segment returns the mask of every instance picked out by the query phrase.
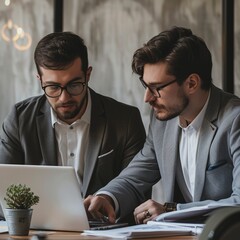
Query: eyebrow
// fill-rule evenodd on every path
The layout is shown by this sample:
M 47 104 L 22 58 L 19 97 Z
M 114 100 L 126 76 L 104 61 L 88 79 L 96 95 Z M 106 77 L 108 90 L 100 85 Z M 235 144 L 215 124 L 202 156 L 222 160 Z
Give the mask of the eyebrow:
M 148 85 L 152 86 L 159 85 L 164 85 L 164 83 L 148 83 Z
M 77 77 L 73 79 L 68 82 L 67 84 L 78 81 L 83 79 L 83 77 Z M 60 83 L 52 81 L 46 81 L 45 84 L 54 85 L 62 85 Z
M 156 87 L 160 87 L 165 85 L 167 83 L 148 83 L 148 86 Z

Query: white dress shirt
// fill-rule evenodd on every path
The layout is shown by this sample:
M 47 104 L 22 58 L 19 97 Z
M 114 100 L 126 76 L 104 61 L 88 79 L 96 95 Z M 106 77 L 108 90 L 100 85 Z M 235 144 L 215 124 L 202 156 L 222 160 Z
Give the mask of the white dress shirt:
M 79 179 L 80 184 L 82 184 L 85 160 L 86 160 L 86 150 L 88 145 L 89 135 L 90 122 L 91 118 L 91 97 L 88 89 L 88 100 L 86 109 L 82 117 L 70 125 L 60 120 L 55 113 L 51 107 L 51 114 L 52 126 L 54 126 L 57 143 L 58 161 L 58 165 L 63 166 L 73 166 L 76 172 Z
M 179 146 L 180 154 L 180 159 L 183 173 L 185 181 L 189 191 L 192 196 L 192 200 L 194 197 L 195 186 L 196 166 L 196 158 L 199 139 L 200 132 L 202 124 L 205 114 L 209 99 L 210 93 L 204 106 L 200 112 L 192 122 L 186 127 L 181 126 L 180 119 L 179 120 L 179 125 L 182 129 L 182 131 L 180 141 L 180 148 Z

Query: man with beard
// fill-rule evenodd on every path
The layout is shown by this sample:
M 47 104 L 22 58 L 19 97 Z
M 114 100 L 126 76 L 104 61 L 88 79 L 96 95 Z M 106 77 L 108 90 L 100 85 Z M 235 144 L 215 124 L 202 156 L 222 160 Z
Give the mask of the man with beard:
M 152 108 L 151 118 L 148 135 L 143 148 L 134 158 L 127 168 L 122 171 L 120 175 L 103 188 L 94 196 L 89 196 L 85 201 L 85 207 L 95 219 L 107 214 L 110 221 L 114 222 L 116 217 L 121 218 L 133 211 L 137 223 L 145 223 L 164 212 L 190 208 L 196 206 L 204 206 L 208 204 L 220 203 L 233 204 L 240 203 L 240 98 L 225 92 L 213 85 L 211 76 L 212 66 L 211 54 L 204 41 L 193 33 L 190 29 L 179 27 L 174 27 L 155 36 L 134 53 L 132 64 L 132 70 L 140 76 L 140 81 L 145 89 L 144 99 Z M 159 203 L 150 199 L 144 202 L 144 194 L 161 178 L 164 202 Z
M 83 197 L 93 194 L 121 172 L 143 146 L 146 136 L 139 110 L 135 107 L 118 102 L 111 98 L 98 94 L 88 86 L 92 69 L 88 64 L 88 56 L 87 49 L 82 38 L 70 32 L 50 33 L 40 40 L 35 50 L 34 56 L 39 82 L 45 94 L 40 96 L 30 98 L 17 103 L 5 120 L 2 126 L 0 149 L 0 163 L 11 164 L 50 165 L 73 166 L 77 172 Z

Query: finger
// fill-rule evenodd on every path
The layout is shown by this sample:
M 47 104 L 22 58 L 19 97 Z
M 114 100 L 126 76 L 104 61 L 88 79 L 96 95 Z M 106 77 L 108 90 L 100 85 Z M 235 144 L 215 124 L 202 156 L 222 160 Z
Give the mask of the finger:
M 144 209 L 147 209 L 149 202 L 149 200 L 141 204 L 137 207 L 136 207 L 134 211 L 138 214 L 139 214 L 139 213 L 144 211 Z
M 142 223 L 144 218 L 145 218 L 145 214 L 146 208 L 145 210 L 144 206 L 141 205 L 139 206 L 135 209 L 133 215 L 134 213 L 135 222 L 138 224 Z
M 113 205 L 114 205 L 113 201 L 109 196 L 105 195 L 99 195 L 98 194 L 99 198 L 103 198 L 104 204 L 104 213 L 108 219 L 109 222 L 111 223 L 115 223 L 116 219 L 116 216 L 115 211 Z
M 156 202 L 151 199 L 150 199 L 146 201 L 137 207 L 135 208 L 134 212 L 136 215 L 141 213 L 151 208 L 152 208 L 152 205 L 153 207 L 155 203 Z
M 108 220 L 107 221 L 111 223 L 115 223 L 116 219 L 116 215 L 114 210 L 112 206 L 107 205 L 105 206 L 104 215 L 101 217 Z
M 146 211 L 142 211 L 142 212 L 135 215 L 135 220 L 137 224 L 142 224 L 144 219 L 146 218 Z
M 83 201 L 85 209 L 87 210 L 90 204 L 91 200 L 93 196 L 91 195 L 89 195 L 85 200 L 84 198 L 84 203 Z
M 114 209 L 107 199 L 101 196 L 95 196 L 90 199 L 90 203 L 88 206 L 88 211 L 94 219 L 98 219 L 99 220 L 103 219 L 103 216 L 107 216 L 109 220 L 110 223 L 114 223 L 116 218 Z
M 84 200 L 84 205 L 87 215 L 88 219 L 91 219 L 92 217 L 93 216 L 89 213 L 88 209 L 90 204 L 90 202 L 92 198 L 92 196 L 90 195 L 85 199 Z
M 145 224 L 149 221 L 153 219 L 153 215 L 151 214 L 149 210 L 148 210 L 146 211 L 145 212 L 145 218 L 143 220 L 144 225 Z

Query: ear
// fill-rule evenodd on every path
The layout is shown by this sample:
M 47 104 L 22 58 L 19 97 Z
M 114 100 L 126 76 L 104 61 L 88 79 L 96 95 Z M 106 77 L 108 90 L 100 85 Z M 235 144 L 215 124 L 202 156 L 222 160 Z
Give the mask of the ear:
M 39 74 L 36 74 L 37 79 L 41 81 L 41 78 Z
M 89 66 L 86 73 L 86 82 L 88 83 L 89 82 L 92 70 L 92 66 Z
M 199 75 L 194 73 L 192 74 L 190 74 L 186 80 L 185 83 L 186 88 L 189 94 L 191 94 L 195 92 L 200 88 L 201 88 L 201 79 Z

